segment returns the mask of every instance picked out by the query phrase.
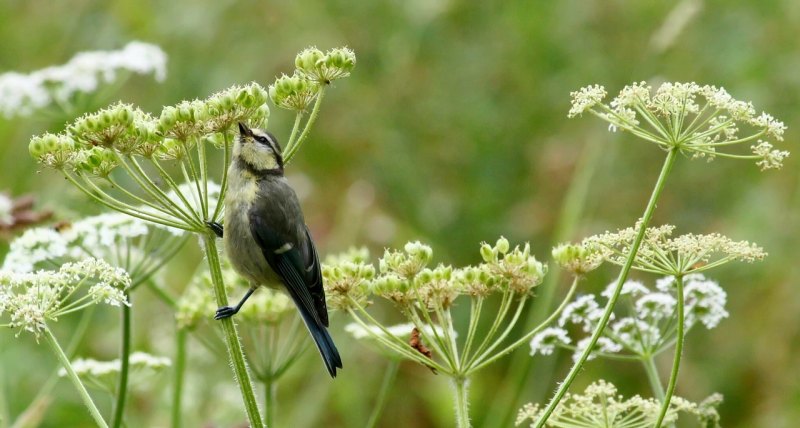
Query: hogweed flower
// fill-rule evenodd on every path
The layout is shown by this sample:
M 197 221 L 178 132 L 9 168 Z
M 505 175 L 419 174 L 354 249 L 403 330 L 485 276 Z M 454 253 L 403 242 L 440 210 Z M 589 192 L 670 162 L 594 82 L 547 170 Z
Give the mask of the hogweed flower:
M 331 306 L 348 312 L 355 322 L 346 328 L 357 338 L 368 337 L 373 344 L 395 356 L 416 362 L 451 378 L 455 390 L 457 426 L 469 426 L 467 384 L 470 376 L 518 347 L 543 328 L 544 324 L 510 343 L 508 339 L 534 289 L 542 282 L 548 268 L 531 254 L 529 245 L 512 247 L 506 238 L 501 238 L 493 245 L 484 243 L 480 246 L 481 264 L 459 268 L 440 264 L 432 267 L 433 251 L 430 246 L 417 242 L 408 242 L 401 251 L 387 249 L 378 263 L 377 271 L 365 262 L 366 254 L 347 257 L 329 258 L 325 266 L 326 290 Z M 409 322 L 399 326 L 385 326 L 364 309 L 372 296 L 392 302 Z M 465 330 L 457 330 L 452 317 L 452 309 L 468 302 L 470 310 L 469 322 Z M 494 295 L 500 299 L 499 308 L 489 317 L 481 318 L 485 301 Z M 485 324 L 489 330 L 478 336 L 479 324 Z M 567 298 L 574 292 L 574 284 Z
M 627 399 L 620 394 L 614 385 L 601 379 L 589 385 L 582 394 L 567 394 L 555 409 L 545 426 L 568 428 L 652 428 L 658 419 L 661 405 L 657 400 L 650 398 L 643 398 L 637 395 Z M 720 394 L 714 394 L 700 403 L 694 403 L 679 397 L 674 397 L 663 423 L 676 423 L 680 414 L 695 416 L 701 426 L 719 428 L 719 416 L 717 408 L 721 401 Z M 515 426 L 519 426 L 529 421 L 532 428 L 535 423 L 543 414 L 543 410 L 536 404 L 528 403 L 519 411 Z
M 645 361 L 658 355 L 673 346 L 677 340 L 676 324 L 677 290 L 674 277 L 668 276 L 657 280 L 654 290 L 637 281 L 626 281 L 620 294 L 623 303 L 612 316 L 612 321 L 603 331 L 598 341 L 598 346 L 592 351 L 591 358 L 598 356 L 607 358 Z M 556 326 L 545 329 L 530 340 L 531 354 L 549 355 L 557 347 L 572 351 L 575 359 L 584 351 L 588 337 L 581 337 L 595 329 L 603 312 L 595 294 L 581 295 L 568 304 L 562 312 Z M 708 279 L 700 273 L 683 276 L 683 292 L 685 304 L 685 336 L 691 328 L 700 323 L 707 329 L 713 329 L 729 315 L 726 309 L 726 294 L 716 281 Z M 612 283 L 599 295 L 608 300 L 616 284 Z M 571 327 L 578 326 L 578 331 Z
M 105 361 L 79 358 L 71 363 L 74 371 L 88 385 L 112 395 L 122 368 L 122 363 L 120 359 Z M 137 384 L 144 384 L 164 369 L 171 366 L 170 358 L 154 356 L 143 352 L 134 352 L 129 355 L 129 367 L 131 379 Z M 66 368 L 61 368 L 58 373 L 63 378 L 68 375 Z
M 42 227 L 30 229 L 13 241 L 2 265 L 3 270 L 23 273 L 58 266 L 65 262 L 90 258 L 101 259 L 128 272 L 132 279 L 131 289 L 149 278 L 168 261 L 181 247 L 185 241 L 182 231 L 175 229 L 167 230 L 138 219 L 118 213 L 108 213 L 85 218 L 73 223 L 62 223 L 53 228 Z
M 671 225 L 658 226 L 646 229 L 643 240 L 634 260 L 633 269 L 661 275 L 683 275 L 702 272 L 722 265 L 732 261 L 741 261 L 749 263 L 761 260 L 768 255 L 761 247 L 746 241 L 734 241 L 719 234 L 688 234 L 672 237 L 675 227 Z M 636 227 L 623 229 L 616 232 L 609 232 L 585 238 L 581 245 L 596 251 L 602 258 L 611 263 L 621 265 L 625 263 L 629 250 L 641 226 L 640 221 Z
M 620 129 L 661 147 L 666 150 L 675 149 L 688 156 L 713 160 L 716 156 L 742 159 L 753 159 L 762 170 L 779 168 L 790 152 L 774 149 L 773 142 L 782 142 L 786 126 L 768 113 L 758 114 L 751 103 L 734 99 L 724 88 L 707 85 L 703 86 L 693 83 L 664 83 L 655 90 L 644 81 L 625 86 L 610 103 L 603 103 L 607 93 L 601 85 L 588 86 L 571 93 L 572 105 L 567 117 L 574 117 L 588 112 L 609 123 L 610 130 Z M 728 150 L 737 145 L 748 145 L 752 154 L 736 153 Z
M 156 45 L 135 41 L 128 43 L 123 49 L 112 51 L 93 51 L 79 53 L 63 65 L 49 67 L 26 74 L 15 72 L 8 72 L 0 75 L 0 112 L 6 117 L 27 116 L 38 110 L 55 103 L 68 106 L 76 94 L 87 94 L 97 91 L 101 84 L 110 84 L 117 80 L 120 72 L 130 72 L 138 74 L 150 74 L 160 83 L 166 78 L 166 54 Z
M 107 304 L 113 306 L 129 305 L 124 292 L 131 284 L 131 279 L 123 269 L 114 267 L 103 261 L 89 258 L 78 262 L 64 264 L 56 271 L 41 270 L 34 273 L 18 273 L 4 270 L 0 272 L 0 316 L 7 315 L 9 322 L 0 325 L 18 329 L 19 332 L 27 331 L 38 338 L 48 322 L 55 321 L 61 316 L 81 310 L 93 304 Z

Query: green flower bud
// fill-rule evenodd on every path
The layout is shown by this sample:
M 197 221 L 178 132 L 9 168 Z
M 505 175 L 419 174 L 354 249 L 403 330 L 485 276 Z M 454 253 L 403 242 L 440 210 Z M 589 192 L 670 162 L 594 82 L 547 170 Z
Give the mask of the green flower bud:
M 325 55 L 315 47 L 310 48 L 307 48 L 299 53 L 296 57 L 295 62 L 296 68 L 308 74 L 312 73 L 316 70 L 317 64 Z
M 120 123 L 125 124 L 131 124 L 133 121 L 133 114 L 131 110 L 127 107 L 123 107 L 118 110 L 117 115 L 117 119 Z
M 497 241 L 495 248 L 500 254 L 504 254 L 508 253 L 510 245 L 508 240 L 506 238 L 502 237 Z
M 584 275 L 600 266 L 603 261 L 602 255 L 598 252 L 581 245 L 567 244 L 561 244 L 553 248 L 552 255 L 556 263 L 560 266 L 576 275 Z
M 493 248 L 487 243 L 482 244 L 480 249 L 480 253 L 485 263 L 489 263 L 495 261 L 496 261 L 496 255 Z
M 178 113 L 176 107 L 168 106 L 163 109 L 160 116 L 159 121 L 159 125 L 165 130 L 169 129 L 174 126 L 178 118 Z

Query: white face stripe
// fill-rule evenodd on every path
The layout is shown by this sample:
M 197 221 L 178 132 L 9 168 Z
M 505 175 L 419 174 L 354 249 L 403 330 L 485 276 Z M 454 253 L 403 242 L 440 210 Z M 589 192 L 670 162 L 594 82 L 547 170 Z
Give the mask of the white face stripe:
M 251 131 L 254 137 L 261 137 L 266 139 L 271 149 L 276 153 L 282 153 L 279 145 L 275 138 L 269 134 L 258 129 L 252 129 Z

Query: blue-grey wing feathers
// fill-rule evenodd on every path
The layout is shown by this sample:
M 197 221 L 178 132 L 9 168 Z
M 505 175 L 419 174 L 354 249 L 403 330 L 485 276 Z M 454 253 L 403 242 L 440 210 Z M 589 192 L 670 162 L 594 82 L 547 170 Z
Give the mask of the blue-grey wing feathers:
M 327 330 L 328 318 L 319 260 L 312 240 L 305 224 L 293 225 L 291 221 L 270 224 L 265 217 L 267 213 L 255 206 L 250 213 L 250 229 L 255 240 L 272 270 L 279 276 L 290 296 L 297 306 L 306 325 L 314 340 L 331 376 L 336 377 L 336 368 L 342 368 L 342 361 L 337 349 Z

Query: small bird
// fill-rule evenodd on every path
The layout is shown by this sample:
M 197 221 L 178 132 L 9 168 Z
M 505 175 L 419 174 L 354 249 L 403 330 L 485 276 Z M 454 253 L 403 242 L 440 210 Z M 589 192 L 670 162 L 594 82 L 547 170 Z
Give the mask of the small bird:
M 224 228 L 216 222 L 208 224 L 216 234 L 223 238 L 224 246 L 233 268 L 250 282 L 250 289 L 235 307 L 228 306 L 217 309 L 215 319 L 228 318 L 237 313 L 245 302 L 260 285 L 285 289 L 296 305 L 318 349 L 331 376 L 336 377 L 336 368 L 342 368 L 341 357 L 327 329 L 329 323 L 319 259 L 296 194 L 285 178 L 281 148 L 273 135 L 263 130 L 248 127 L 239 122 L 240 134 L 233 147 L 231 163 L 228 170 L 228 187 L 225 196 L 225 213 Z

